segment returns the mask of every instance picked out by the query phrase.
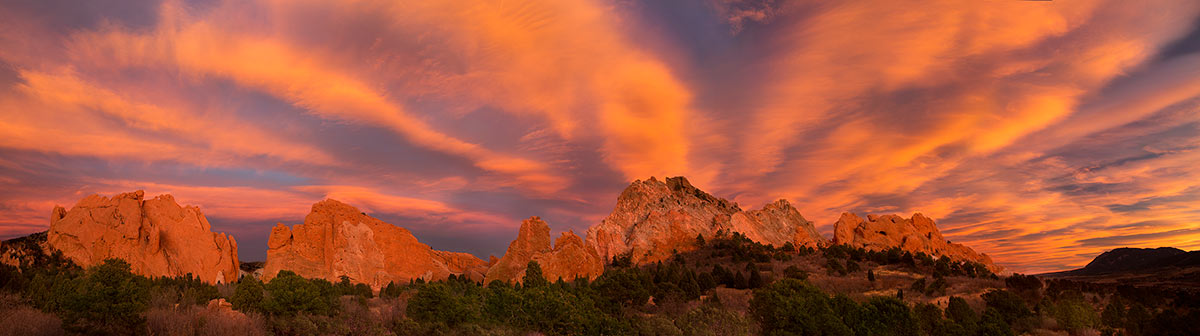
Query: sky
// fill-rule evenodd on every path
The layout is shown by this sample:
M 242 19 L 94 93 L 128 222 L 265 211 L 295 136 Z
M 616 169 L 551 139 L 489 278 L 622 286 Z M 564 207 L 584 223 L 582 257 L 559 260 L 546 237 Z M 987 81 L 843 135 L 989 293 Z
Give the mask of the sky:
M 69 207 L 85 196 L 143 190 L 149 195 L 171 193 L 183 204 L 199 206 L 216 230 L 236 236 L 242 260 L 263 260 L 271 225 L 301 223 L 314 202 L 332 197 L 406 229 L 436 249 L 501 256 L 524 217 L 542 216 L 556 233 L 571 230 L 581 235 L 612 211 L 618 193 L 634 179 L 685 175 L 695 186 L 752 210 L 781 197 L 790 201 L 828 237 L 840 213 L 929 215 L 949 239 L 986 253 L 1013 272 L 1036 273 L 1080 267 L 1103 251 L 1119 247 L 1200 247 L 1200 2 L 1193 0 L 1032 1 L 532 0 L 310 1 L 0 0 L 0 239 L 46 230 L 53 205 Z

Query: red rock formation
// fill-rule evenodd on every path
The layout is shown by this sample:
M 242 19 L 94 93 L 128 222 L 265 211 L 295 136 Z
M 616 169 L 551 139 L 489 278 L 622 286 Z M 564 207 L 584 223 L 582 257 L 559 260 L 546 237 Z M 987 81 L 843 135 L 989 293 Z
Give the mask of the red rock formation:
M 443 279 L 452 274 L 465 275 L 477 280 L 482 279 L 486 269 L 485 261 L 466 253 L 437 251 L 418 241 L 408 230 L 373 218 L 353 207 L 335 200 L 325 200 L 315 204 L 303 223 L 290 228 L 282 224 L 276 224 L 269 238 L 267 257 L 263 272 L 264 280 L 270 281 L 280 270 L 290 270 L 304 277 L 336 281 L 344 275 L 359 283 L 366 283 L 377 290 L 392 281 L 399 283 L 418 278 L 429 280 Z
M 720 230 L 729 230 L 743 233 L 749 238 L 761 243 L 781 246 L 788 242 L 801 245 L 817 245 L 825 242 L 809 221 L 805 220 L 785 199 L 766 205 L 763 209 L 744 212 L 734 203 L 713 196 L 694 187 L 684 177 L 673 177 L 661 182 L 652 177 L 645 181 L 637 180 L 622 192 L 612 213 L 599 224 L 588 229 L 587 242 L 605 261 L 624 253 L 631 253 L 634 263 L 647 263 L 666 259 L 675 251 L 681 252 L 694 249 L 695 238 L 699 235 L 710 237 Z
M 948 256 L 955 260 L 973 261 L 986 265 L 993 273 L 998 273 L 1004 268 L 995 264 L 989 256 L 978 253 L 966 246 L 948 241 L 941 235 L 933 220 L 919 213 L 915 214 L 909 219 L 894 215 L 875 216 L 869 215 L 867 221 L 851 213 L 843 213 L 835 226 L 835 243 L 876 250 L 881 250 L 898 247 L 906 251 L 923 252 L 932 256 Z
M 86 197 L 68 211 L 59 206 L 52 210 L 50 228 L 47 234 L 47 244 L 83 267 L 98 264 L 109 258 L 119 258 L 130 262 L 133 272 L 147 276 L 178 276 L 190 273 L 206 282 L 229 282 L 237 280 L 239 264 L 236 241 L 223 233 L 212 233 L 210 224 L 197 207 L 180 207 L 171 195 L 161 195 L 149 200 L 143 200 L 144 192 L 140 191 L 120 194 L 110 198 L 94 195 Z
M 604 263 L 594 250 L 586 247 L 582 239 L 572 232 L 564 232 L 551 246 L 550 237 L 550 227 L 538 217 L 534 216 L 524 221 L 519 230 L 517 239 L 511 243 L 504 256 L 495 263 L 488 271 L 484 284 L 497 280 L 511 282 L 521 282 L 529 261 L 536 261 L 542 267 L 544 276 L 551 282 L 559 279 L 570 280 L 580 277 L 595 278 L 604 272 Z

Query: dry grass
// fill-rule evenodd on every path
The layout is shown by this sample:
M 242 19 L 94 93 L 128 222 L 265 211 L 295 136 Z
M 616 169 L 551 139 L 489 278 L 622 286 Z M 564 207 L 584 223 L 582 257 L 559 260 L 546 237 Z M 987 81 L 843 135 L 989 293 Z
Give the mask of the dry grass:
M 156 307 L 151 309 L 146 313 L 148 334 L 153 335 L 266 335 L 267 331 L 262 317 L 255 314 L 246 315 L 235 312 L 231 313 L 210 310 L 196 306 L 188 306 L 177 308 L 166 308 Z
M 26 336 L 59 335 L 65 334 L 61 320 L 54 315 L 42 312 L 27 305 L 17 296 L 9 294 L 0 294 L 0 336 Z

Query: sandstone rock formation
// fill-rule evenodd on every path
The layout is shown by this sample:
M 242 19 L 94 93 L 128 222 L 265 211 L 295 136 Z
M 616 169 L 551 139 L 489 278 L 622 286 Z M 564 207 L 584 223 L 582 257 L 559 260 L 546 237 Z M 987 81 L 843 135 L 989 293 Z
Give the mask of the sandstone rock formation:
M 521 282 L 529 261 L 536 261 L 542 267 L 544 277 L 551 282 L 559 279 L 570 280 L 580 277 L 594 279 L 604 272 L 604 262 L 594 250 L 585 246 L 583 240 L 572 232 L 565 232 L 551 245 L 550 227 L 539 217 L 535 216 L 523 221 L 518 233 L 518 237 L 511 243 L 503 257 L 496 262 L 488 271 L 484 284 L 497 280 L 511 282 Z
M 825 239 L 817 233 L 811 222 L 806 220 L 785 199 L 766 205 L 763 209 L 744 212 L 734 203 L 713 196 L 693 186 L 683 177 L 672 177 L 660 182 L 652 177 L 647 180 L 634 182 L 622 192 L 612 213 L 601 222 L 588 230 L 587 242 L 605 261 L 624 253 L 630 253 L 634 263 L 649 263 L 669 258 L 674 251 L 683 252 L 694 248 L 695 238 L 699 235 L 710 237 L 720 230 L 740 232 L 760 243 L 781 246 L 787 242 L 812 246 L 825 243 Z
M 304 277 L 336 281 L 343 275 L 350 277 L 354 282 L 367 284 L 377 290 L 392 281 L 406 283 L 412 279 L 436 280 L 445 278 L 452 274 L 468 276 L 479 281 L 486 271 L 485 261 L 466 253 L 437 251 L 418 241 L 408 230 L 376 219 L 351 206 L 328 198 L 313 205 L 303 224 L 289 228 L 281 223 L 274 227 L 269 238 L 267 256 L 262 277 L 267 282 L 282 270 L 290 270 Z
M 877 250 L 881 250 L 898 247 L 906 251 L 923 252 L 932 256 L 948 256 L 955 260 L 961 260 L 977 262 L 986 265 L 993 273 L 999 273 L 1003 268 L 993 263 L 992 259 L 985 254 L 981 254 L 966 246 L 948 241 L 943 237 L 932 219 L 918 213 L 908 219 L 895 215 L 885 215 L 881 216 L 871 215 L 865 220 L 851 213 L 843 213 L 835 225 L 834 243 Z
M 109 258 L 120 258 L 130 263 L 133 271 L 146 276 L 181 276 L 189 273 L 205 281 L 214 282 L 231 282 L 237 280 L 239 263 L 235 238 L 222 233 L 212 233 L 210 224 L 198 208 L 192 206 L 180 207 L 171 195 L 161 195 L 149 200 L 143 199 L 144 191 L 139 191 L 121 194 L 110 198 L 94 195 L 84 198 L 69 211 L 57 206 L 53 209 L 47 239 L 49 247 L 63 252 L 64 256 L 84 267 L 98 264 Z

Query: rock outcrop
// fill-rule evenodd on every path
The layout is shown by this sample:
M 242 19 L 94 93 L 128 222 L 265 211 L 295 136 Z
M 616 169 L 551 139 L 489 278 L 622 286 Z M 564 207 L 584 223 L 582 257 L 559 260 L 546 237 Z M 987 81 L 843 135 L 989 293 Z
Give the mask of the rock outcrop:
M 291 228 L 281 223 L 273 227 L 268 243 L 267 259 L 263 271 L 263 279 L 269 282 L 280 270 L 290 270 L 301 276 L 336 281 L 342 276 L 348 276 L 356 283 L 366 283 L 376 290 L 392 281 L 406 283 L 412 279 L 438 280 L 453 275 L 466 275 L 475 280 L 482 280 L 487 268 L 485 261 L 466 253 L 437 251 L 418 241 L 408 230 L 371 217 L 351 206 L 328 198 L 313 205 L 304 222 Z
M 666 259 L 676 251 L 683 252 L 693 248 L 697 236 L 711 237 L 719 230 L 739 232 L 760 243 L 781 246 L 788 242 L 796 244 L 813 246 L 825 243 L 825 239 L 817 233 L 811 222 L 806 220 L 785 200 L 776 201 L 759 210 L 743 211 L 734 203 L 713 196 L 693 186 L 683 177 L 672 177 L 660 182 L 652 177 L 647 180 L 634 182 L 622 192 L 612 213 L 600 223 L 590 228 L 587 233 L 587 245 L 595 249 L 600 257 L 610 261 L 613 256 L 629 253 L 635 263 L 642 264 Z
M 233 237 L 211 231 L 211 225 L 197 207 L 181 207 L 169 193 L 148 200 L 144 199 L 144 191 L 139 191 L 121 194 L 110 198 L 94 195 L 84 198 L 68 211 L 61 207 L 55 207 L 52 212 L 47 239 L 48 245 L 76 263 L 85 267 L 98 264 L 109 258 L 120 258 L 130 263 L 133 272 L 152 277 L 192 274 L 202 280 L 216 283 L 237 281 L 239 263 L 236 242 Z
M 896 215 L 885 215 L 881 216 L 871 215 L 865 220 L 851 213 L 843 213 L 835 225 L 834 243 L 876 250 L 883 250 L 898 246 L 903 250 L 913 252 L 923 252 L 932 256 L 948 256 L 955 260 L 971 261 L 981 263 L 994 273 L 999 273 L 1003 268 L 995 264 L 989 256 L 981 254 L 966 246 L 948 241 L 943 237 L 932 219 L 918 213 L 907 219 Z
M 517 238 L 509 246 L 505 254 L 488 269 L 484 284 L 496 280 L 510 282 L 521 282 L 530 261 L 536 261 L 542 267 L 544 277 L 551 282 L 559 279 L 570 280 L 580 277 L 594 279 L 604 272 L 604 262 L 593 249 L 586 247 L 582 239 L 571 231 L 565 232 L 551 245 L 550 227 L 538 217 L 534 216 L 522 222 Z

